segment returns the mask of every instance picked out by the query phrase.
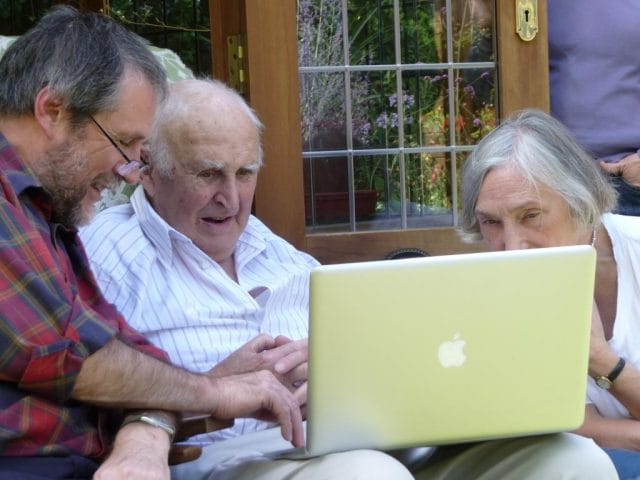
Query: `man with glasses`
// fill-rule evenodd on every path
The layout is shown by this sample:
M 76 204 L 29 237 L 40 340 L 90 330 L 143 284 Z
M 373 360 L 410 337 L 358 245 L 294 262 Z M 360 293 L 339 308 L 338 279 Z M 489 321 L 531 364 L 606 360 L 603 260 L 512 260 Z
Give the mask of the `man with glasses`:
M 101 190 L 120 179 L 137 180 L 141 146 L 148 136 L 157 106 L 165 99 L 167 86 L 164 72 L 142 40 L 105 16 L 92 13 L 81 14 L 69 7 L 58 7 L 46 15 L 35 27 L 12 44 L 0 61 L 0 334 L 2 356 L 0 362 L 0 478 L 19 479 L 108 478 L 169 478 L 167 455 L 180 411 L 198 412 L 226 419 L 244 415 L 279 421 L 284 437 L 298 446 L 304 441 L 299 403 L 270 373 L 265 371 L 228 377 L 195 374 L 169 364 L 166 354 L 150 344 L 103 298 L 91 273 L 76 227 L 88 221 Z
M 213 375 L 228 375 L 268 368 L 304 405 L 306 401 L 308 293 L 309 272 L 318 262 L 275 235 L 250 212 L 262 159 L 259 120 L 240 95 L 217 81 L 187 80 L 172 84 L 168 100 L 159 108 L 148 144 L 148 166 L 130 203 L 102 211 L 81 233 L 94 270 L 106 297 L 119 307 L 131 324 L 168 353 L 174 362 L 190 370 L 208 372 L 214 362 Z M 616 479 L 612 464 L 593 442 L 570 434 L 490 442 L 442 450 L 429 460 L 417 450 L 400 453 L 413 474 L 387 453 L 364 450 L 328 455 L 308 460 L 271 460 L 270 454 L 285 447 L 276 429 L 264 422 L 238 421 L 234 428 L 195 439 L 210 444 L 197 461 L 176 466 L 172 471 L 176 479 L 248 480 L 381 479 L 517 479 Z

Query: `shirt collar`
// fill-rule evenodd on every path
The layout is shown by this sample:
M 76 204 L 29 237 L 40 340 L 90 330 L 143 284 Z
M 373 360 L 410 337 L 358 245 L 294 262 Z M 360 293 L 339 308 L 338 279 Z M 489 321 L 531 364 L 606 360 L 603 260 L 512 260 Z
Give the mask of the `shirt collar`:
M 33 187 L 42 189 L 42 185 L 36 179 L 33 173 L 19 157 L 4 135 L 0 132 L 0 169 L 6 176 L 14 191 L 19 195 L 29 188 Z
M 141 228 L 147 238 L 153 246 L 160 261 L 167 265 L 171 264 L 173 255 L 172 238 L 180 239 L 191 242 L 188 238 L 173 228 L 156 212 L 147 199 L 144 189 L 142 185 L 139 184 L 131 196 L 130 201 L 133 209 L 138 219 Z
M 53 206 L 51 197 L 36 178 L 34 173 L 19 157 L 13 147 L 2 133 L 0 133 L 0 169 L 6 177 L 16 196 L 19 197 L 29 190 L 29 196 L 48 221 L 51 221 Z

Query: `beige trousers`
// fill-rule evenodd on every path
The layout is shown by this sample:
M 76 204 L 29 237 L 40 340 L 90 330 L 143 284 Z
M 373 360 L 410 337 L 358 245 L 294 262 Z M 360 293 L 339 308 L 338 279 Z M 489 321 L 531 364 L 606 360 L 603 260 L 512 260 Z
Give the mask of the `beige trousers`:
M 397 458 L 387 453 L 369 450 L 357 450 L 327 455 L 306 460 L 272 460 L 265 457 L 264 453 L 284 449 L 288 445 L 281 439 L 279 429 L 270 429 L 206 446 L 200 459 L 172 468 L 172 478 L 179 480 L 366 480 L 494 480 L 613 480 L 618 478 L 609 457 L 590 440 L 573 434 L 561 434 L 484 442 L 465 447 L 444 447 L 431 456 L 426 449 L 419 449 L 416 455 L 408 455 L 408 451 L 393 452 Z

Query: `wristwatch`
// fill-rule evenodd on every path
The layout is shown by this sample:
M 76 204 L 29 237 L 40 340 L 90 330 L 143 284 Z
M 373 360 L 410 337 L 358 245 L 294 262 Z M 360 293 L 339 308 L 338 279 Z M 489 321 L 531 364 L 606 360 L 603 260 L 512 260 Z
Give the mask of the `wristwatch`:
M 122 427 L 131 423 L 138 422 L 146 423 L 147 424 L 163 430 L 170 436 L 170 442 L 173 442 L 176 430 L 175 426 L 167 421 L 159 415 L 147 412 L 140 413 L 128 414 L 124 419 L 121 426 Z
M 611 389 L 614 381 L 619 375 L 622 371 L 626 363 L 624 359 L 621 356 L 618 362 L 609 374 L 595 377 L 595 381 L 598 386 L 603 389 L 607 390 Z

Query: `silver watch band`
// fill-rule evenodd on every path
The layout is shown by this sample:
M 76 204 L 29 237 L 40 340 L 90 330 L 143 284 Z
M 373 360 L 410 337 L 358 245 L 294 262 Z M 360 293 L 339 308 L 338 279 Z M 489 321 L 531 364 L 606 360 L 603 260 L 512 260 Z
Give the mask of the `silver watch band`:
M 122 422 L 122 426 L 137 422 L 141 422 L 163 430 L 170 436 L 170 442 L 173 442 L 176 430 L 175 426 L 168 422 L 163 418 L 155 414 L 147 412 L 143 412 L 141 413 L 136 413 L 127 415 Z

